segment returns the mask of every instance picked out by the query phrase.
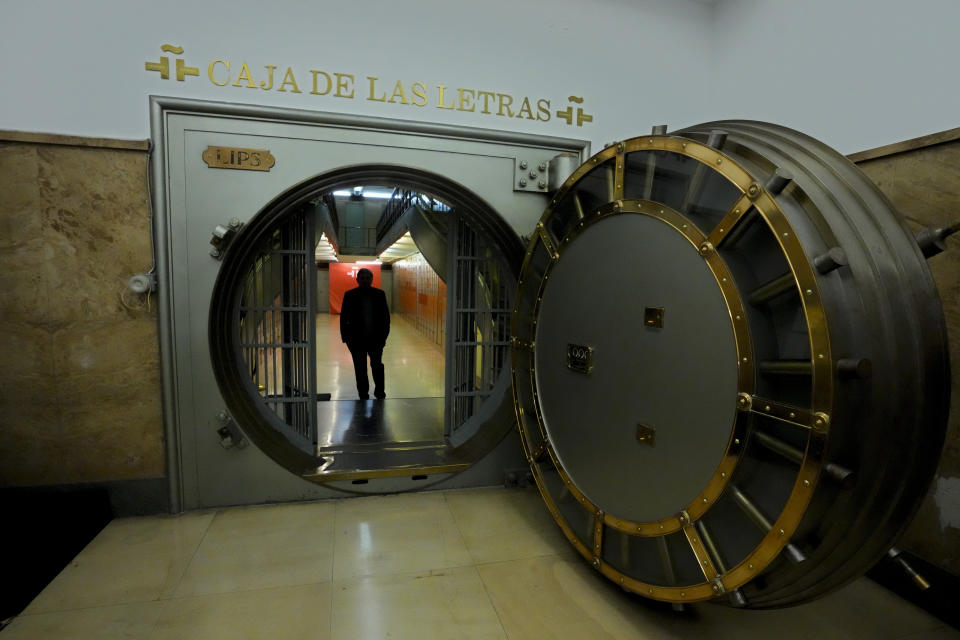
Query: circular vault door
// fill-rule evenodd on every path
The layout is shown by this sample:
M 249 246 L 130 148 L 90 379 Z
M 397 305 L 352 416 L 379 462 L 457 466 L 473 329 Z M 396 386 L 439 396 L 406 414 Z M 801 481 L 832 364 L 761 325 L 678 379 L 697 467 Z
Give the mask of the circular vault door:
M 852 164 L 830 149 L 794 131 L 762 123 L 723 122 L 631 139 L 603 150 L 575 172 L 554 197 L 527 249 L 513 320 L 513 382 L 517 414 L 527 456 L 549 510 L 577 550 L 608 578 L 641 595 L 677 603 L 719 598 L 738 606 L 771 607 L 809 600 L 860 575 L 886 551 L 914 511 L 930 479 L 943 441 L 949 388 L 942 312 L 920 249 L 883 196 Z

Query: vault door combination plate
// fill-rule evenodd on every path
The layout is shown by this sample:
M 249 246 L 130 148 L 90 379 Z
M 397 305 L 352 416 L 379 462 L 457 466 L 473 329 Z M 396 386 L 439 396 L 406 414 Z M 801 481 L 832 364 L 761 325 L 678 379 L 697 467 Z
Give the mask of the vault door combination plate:
M 765 123 L 730 121 L 697 126 L 668 135 L 664 129 L 608 147 L 575 171 L 553 197 L 528 245 L 514 312 L 512 346 L 514 399 L 525 452 L 547 507 L 575 548 L 601 573 L 625 588 L 648 597 L 677 603 L 716 599 L 738 606 L 776 607 L 813 599 L 865 571 L 885 552 L 925 492 L 943 441 L 949 388 L 943 316 L 923 256 L 886 199 L 859 170 L 834 151 L 794 131 Z M 892 495 L 879 489 L 892 483 L 901 489 Z M 911 438 L 891 437 L 907 428 Z

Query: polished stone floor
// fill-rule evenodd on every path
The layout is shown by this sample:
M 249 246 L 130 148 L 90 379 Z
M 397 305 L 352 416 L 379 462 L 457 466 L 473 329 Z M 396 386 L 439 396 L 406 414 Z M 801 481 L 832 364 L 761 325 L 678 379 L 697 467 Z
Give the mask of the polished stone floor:
M 450 464 L 442 455 L 445 446 L 443 435 L 444 401 L 444 351 L 441 347 L 423 338 L 407 320 L 395 313 L 391 318 L 391 332 L 384 353 L 386 400 L 358 400 L 351 356 L 339 336 L 339 317 L 321 313 L 317 318 L 318 394 L 330 393 L 330 399 L 318 402 L 318 453 L 331 462 L 325 467 L 328 472 L 342 472 L 360 469 L 380 469 L 399 466 Z
M 784 610 L 743 611 L 707 604 L 693 606 L 684 615 L 621 591 L 574 555 L 533 490 L 480 489 L 344 499 L 337 501 L 220 509 L 178 516 L 118 519 L 110 523 L 1 635 L 3 640 L 86 639 L 206 640 L 248 638 L 333 640 L 506 638 L 515 639 L 798 639 L 941 640 L 960 637 L 959 633 L 865 578 L 817 602 Z
M 443 397 L 445 357 L 443 348 L 418 334 L 414 326 L 398 314 L 391 314 L 391 330 L 383 354 L 386 392 L 389 398 L 406 398 Z M 349 400 L 358 398 L 352 360 L 346 345 L 341 342 L 339 330 L 339 315 L 317 314 L 317 394 L 330 393 L 332 400 Z
M 318 446 L 321 453 L 332 449 L 372 447 L 389 443 L 400 443 L 407 444 L 429 442 L 442 445 L 443 437 L 444 398 L 388 398 L 384 400 L 338 400 L 318 403 Z
M 322 474 L 326 475 L 378 469 L 441 466 L 462 462 L 449 457 L 443 433 L 444 398 L 388 398 L 384 400 L 340 400 L 318 403 L 318 452 L 325 460 Z

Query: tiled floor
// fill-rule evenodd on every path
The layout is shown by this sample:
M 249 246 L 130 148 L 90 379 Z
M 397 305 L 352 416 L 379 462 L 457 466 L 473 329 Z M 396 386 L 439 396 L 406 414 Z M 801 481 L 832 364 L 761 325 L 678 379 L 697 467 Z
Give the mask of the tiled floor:
M 864 578 L 816 603 L 775 611 L 742 611 L 702 603 L 682 615 L 621 591 L 574 555 L 533 490 L 484 489 L 344 499 L 339 501 L 224 509 L 175 517 L 115 519 L 1 635 L 2 640 L 62 638 L 77 639 L 198 639 L 239 638 L 360 640 L 383 638 L 449 639 L 492 638 L 533 639 L 667 638 L 886 639 L 942 640 L 960 634 Z

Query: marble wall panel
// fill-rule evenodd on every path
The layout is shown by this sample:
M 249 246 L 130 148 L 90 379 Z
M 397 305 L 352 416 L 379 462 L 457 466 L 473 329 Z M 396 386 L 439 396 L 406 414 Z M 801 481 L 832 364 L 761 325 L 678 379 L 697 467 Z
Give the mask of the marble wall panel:
M 85 323 L 81 326 L 59 330 L 53 334 L 53 362 L 58 371 L 69 376 L 92 373 L 108 376 L 115 372 L 129 368 L 132 364 L 141 365 L 148 371 L 159 371 L 159 350 L 156 324 L 154 318 L 138 314 L 132 309 L 116 320 Z M 131 295 L 126 299 L 137 299 Z
M 56 266 L 47 273 L 48 282 L 57 303 L 48 310 L 50 321 L 62 326 L 125 315 L 120 298 L 128 278 L 149 268 L 151 261 L 145 154 L 112 150 L 46 146 L 38 150 L 38 195 L 47 209 L 43 236 L 46 246 L 53 252 Z
M 928 262 L 936 282 L 946 316 L 952 373 L 951 411 L 944 450 L 930 492 L 898 545 L 960 575 L 960 233 L 946 240 L 949 250 L 932 258 Z M 960 140 L 863 162 L 858 165 L 881 189 L 906 218 L 913 231 L 930 226 L 945 226 L 960 221 Z
M 155 304 L 125 289 L 128 277 L 146 271 L 152 263 L 145 152 L 31 143 L 0 143 L 0 374 L 0 485 L 17 486 L 146 479 L 164 476 L 163 426 Z
M 123 368 L 60 377 L 59 401 L 61 417 L 64 427 L 64 441 L 68 442 L 73 455 L 62 463 L 64 476 L 72 482 L 90 482 L 104 479 L 103 474 L 109 471 L 110 479 L 163 476 L 163 458 L 154 454 L 162 449 L 162 415 L 159 397 L 160 380 L 158 370 L 136 365 Z M 89 460 L 100 460 L 100 464 L 90 464 Z
M 43 226 L 43 211 L 37 211 L 36 185 L 38 170 L 38 159 L 35 147 L 24 145 L 5 145 L 0 156 L 0 175 L 3 181 L 3 188 L 0 192 L 0 207 L 5 212 L 0 218 L 0 251 L 13 249 L 30 241 L 39 239 Z
M 43 309 L 48 306 L 50 291 L 47 275 L 51 268 L 50 264 L 54 257 L 53 251 L 48 248 L 41 236 L 0 247 L 0 291 L 2 295 L 0 302 L 0 316 L 4 321 L 16 323 L 26 326 L 41 326 L 45 324 Z
M 3 338 L 3 347 L 0 351 L 0 370 L 11 376 L 54 377 L 54 343 L 52 334 L 45 329 L 23 323 L 13 322 L 0 318 L 0 334 Z

